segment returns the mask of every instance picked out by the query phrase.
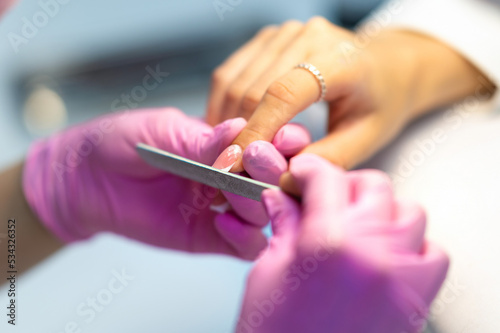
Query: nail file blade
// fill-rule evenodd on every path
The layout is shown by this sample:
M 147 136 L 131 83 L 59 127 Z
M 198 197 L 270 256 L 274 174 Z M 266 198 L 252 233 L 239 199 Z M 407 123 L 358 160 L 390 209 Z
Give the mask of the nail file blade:
M 138 153 L 149 165 L 176 175 L 185 178 L 216 188 L 242 196 L 253 200 L 260 201 L 262 191 L 266 189 L 281 189 L 277 186 L 258 181 L 232 173 L 225 172 L 207 165 L 182 157 L 142 143 L 138 143 L 136 147 Z

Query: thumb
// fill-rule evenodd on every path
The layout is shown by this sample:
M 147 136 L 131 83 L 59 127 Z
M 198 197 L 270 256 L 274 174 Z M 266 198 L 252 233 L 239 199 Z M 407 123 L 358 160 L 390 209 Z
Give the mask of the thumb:
M 438 293 L 446 277 L 449 266 L 449 256 L 440 247 L 430 242 L 424 242 L 421 252 L 412 254 L 408 253 L 394 253 L 390 259 L 392 264 L 392 275 L 397 280 L 402 281 L 424 302 L 426 307 L 428 308 Z
M 301 213 L 299 205 L 297 202 L 280 190 L 268 189 L 262 193 L 262 200 L 268 215 L 270 219 L 273 232 L 273 236 L 271 240 L 271 249 L 278 247 L 288 249 L 294 244 L 297 237 Z
M 243 155 L 243 163 L 247 172 L 253 179 L 277 185 L 281 174 L 286 171 L 288 165 L 285 159 L 271 143 L 263 141 L 255 141 L 248 146 Z M 254 225 L 261 226 L 266 225 L 269 220 L 261 202 L 255 201 L 230 193 L 223 191 L 224 195 L 235 212 L 244 219 Z
M 194 160 L 196 160 L 209 165 L 213 164 L 217 157 L 236 137 L 246 125 L 246 121 L 242 118 L 234 118 L 225 121 L 213 128 L 210 134 L 205 136 L 201 136 L 200 144 L 193 146 L 194 150 L 193 153 L 199 158 Z
M 301 154 L 291 159 L 289 170 L 293 179 L 302 193 L 302 203 L 304 218 L 302 223 L 305 230 L 315 235 L 329 235 L 334 234 L 340 237 L 341 219 L 338 218 L 349 204 L 351 192 L 350 185 L 345 172 L 317 155 L 307 154 Z
M 285 157 L 290 157 L 295 155 L 309 145 L 312 141 L 311 136 L 309 132 L 303 125 L 296 123 L 288 123 L 281 128 L 277 133 L 273 139 L 272 143 L 277 150 Z
M 370 114 L 344 127 L 336 129 L 324 138 L 315 142 L 304 149 L 301 153 L 310 153 L 318 155 L 345 169 L 349 169 L 362 162 L 373 154 L 386 144 L 392 136 L 390 131 L 382 132 L 382 127 L 380 118 L 375 114 Z

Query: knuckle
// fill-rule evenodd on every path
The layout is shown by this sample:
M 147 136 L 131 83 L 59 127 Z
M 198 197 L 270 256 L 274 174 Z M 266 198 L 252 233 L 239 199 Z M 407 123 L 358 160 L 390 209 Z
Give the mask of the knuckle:
M 413 201 L 405 200 L 404 201 L 400 200 L 395 201 L 398 211 L 404 215 L 399 218 L 413 221 L 415 223 L 420 223 L 425 225 L 427 219 L 427 215 L 423 207 L 419 204 Z
M 227 101 L 232 104 L 235 103 L 239 102 L 241 100 L 244 93 L 243 92 L 240 88 L 236 86 L 237 87 L 232 87 L 227 91 L 226 98 Z
M 288 105 L 294 104 L 297 100 L 297 97 L 291 86 L 291 83 L 284 81 L 279 80 L 272 83 L 267 90 L 267 94 L 275 98 L 279 101 Z
M 268 36 L 268 35 L 276 33 L 278 29 L 278 27 L 274 25 L 268 25 L 270 26 L 266 26 L 260 29 L 257 35 L 258 36 Z
M 212 86 L 218 86 L 225 85 L 227 82 L 227 76 L 226 72 L 223 67 L 219 67 L 215 69 L 212 74 L 211 79 Z
M 373 169 L 365 169 L 367 170 L 360 171 L 360 175 L 364 178 L 368 180 L 370 180 L 371 183 L 375 184 L 379 184 L 383 185 L 392 186 L 392 182 L 389 176 L 385 173 L 379 170 Z
M 246 112 L 252 112 L 256 109 L 260 102 L 263 94 L 261 94 L 254 92 L 247 92 L 243 98 L 241 104 L 241 109 Z
M 282 25 L 282 28 L 285 30 L 289 30 L 294 31 L 292 30 L 297 30 L 303 27 L 304 25 L 303 23 L 297 20 L 289 20 Z
M 328 25 L 329 25 L 329 21 L 323 17 L 319 16 L 314 16 L 307 22 L 307 26 L 311 29 L 321 29 Z
M 265 128 L 266 127 L 263 127 L 259 124 L 254 124 L 251 126 L 247 126 L 241 134 L 245 133 L 244 134 L 245 140 L 246 141 L 244 147 L 245 147 L 252 142 L 264 139 L 264 135 L 262 133 L 264 132 Z
M 330 162 L 339 167 L 345 170 L 346 170 L 350 169 L 351 165 L 350 161 L 343 154 L 339 153 L 334 156 L 330 158 L 329 157 Z

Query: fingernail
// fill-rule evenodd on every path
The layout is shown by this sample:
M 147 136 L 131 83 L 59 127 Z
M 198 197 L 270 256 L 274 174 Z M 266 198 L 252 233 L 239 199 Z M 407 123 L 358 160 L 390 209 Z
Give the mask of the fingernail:
M 213 204 L 209 206 L 210 210 L 218 213 L 222 214 L 229 210 L 230 206 L 229 202 L 225 202 L 225 203 L 219 205 L 215 205 Z
M 222 152 L 214 163 L 213 167 L 221 170 L 227 172 L 234 166 L 237 161 L 242 155 L 242 148 L 238 145 L 235 144 L 228 147 Z

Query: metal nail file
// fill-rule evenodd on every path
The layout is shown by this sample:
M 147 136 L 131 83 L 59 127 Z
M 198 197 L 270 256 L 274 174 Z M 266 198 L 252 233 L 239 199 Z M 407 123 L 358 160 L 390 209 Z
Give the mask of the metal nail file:
M 136 147 L 138 153 L 149 165 L 176 175 L 185 178 L 216 188 L 242 196 L 253 200 L 260 201 L 262 191 L 266 189 L 281 189 L 277 186 L 255 180 L 232 173 L 225 172 L 207 165 L 176 155 L 142 143 L 138 143 Z

